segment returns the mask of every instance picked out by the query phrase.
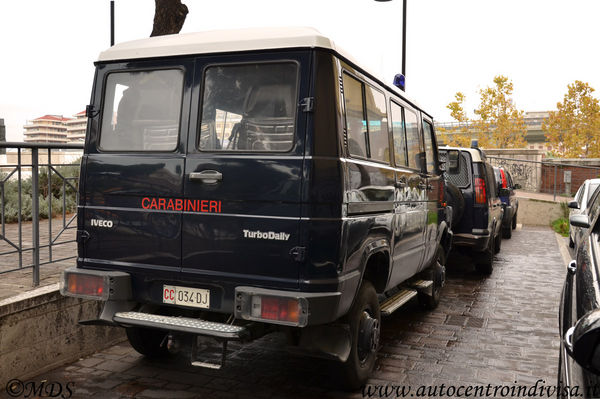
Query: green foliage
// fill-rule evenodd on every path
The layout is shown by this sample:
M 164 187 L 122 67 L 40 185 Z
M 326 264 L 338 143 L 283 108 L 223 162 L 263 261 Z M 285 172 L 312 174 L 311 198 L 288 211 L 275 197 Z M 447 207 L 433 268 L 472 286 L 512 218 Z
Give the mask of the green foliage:
M 560 218 L 553 221 L 552 220 L 551 226 L 555 232 L 559 233 L 560 235 L 564 237 L 568 237 L 569 233 L 569 222 L 567 218 Z
M 52 218 L 62 214 L 63 210 L 63 180 L 57 173 L 66 178 L 76 178 L 79 174 L 79 160 L 72 163 L 73 166 L 66 166 L 56 167 L 56 171 L 51 170 L 51 184 L 49 188 L 48 183 L 48 172 L 47 167 L 41 167 L 39 175 L 39 209 L 40 219 L 47 219 L 49 215 L 49 193 L 51 193 L 50 199 L 52 208 Z M 19 205 L 18 182 L 15 173 L 10 179 L 3 183 L 1 182 L 7 175 L 0 172 L 0 185 L 4 187 L 4 215 L 6 223 L 18 222 L 19 212 Z M 21 194 L 21 221 L 32 221 L 32 182 L 31 177 L 22 179 Z M 66 213 L 71 213 L 76 211 L 76 191 L 78 183 L 78 179 L 68 180 L 68 182 L 65 186 L 65 209 Z

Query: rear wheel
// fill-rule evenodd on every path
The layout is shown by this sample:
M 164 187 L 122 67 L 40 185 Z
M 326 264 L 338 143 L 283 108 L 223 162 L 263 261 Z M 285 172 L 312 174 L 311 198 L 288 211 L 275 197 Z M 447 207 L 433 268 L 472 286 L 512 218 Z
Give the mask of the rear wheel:
M 494 254 L 498 254 L 499 253 L 501 249 L 501 245 L 502 241 L 501 233 L 499 232 L 497 236 L 495 237 L 494 242 Z
M 351 351 L 347 360 L 342 365 L 342 381 L 344 389 L 354 390 L 359 388 L 366 383 L 375 364 L 379 343 L 381 317 L 379 304 L 376 292 L 371 282 L 364 280 L 362 283 L 357 297 L 346 317 L 346 321 L 350 326 L 350 330 L 352 338 L 352 344 Z
M 429 278 L 433 281 L 432 290 L 432 295 L 428 295 L 424 293 L 419 292 L 418 297 L 419 304 L 425 309 L 432 310 L 436 308 L 440 302 L 442 285 L 443 287 L 445 258 L 443 246 L 438 245 L 438 247 L 435 261 L 428 272 Z
M 167 334 L 165 331 L 144 328 L 130 327 L 126 329 L 127 337 L 132 347 L 139 353 L 148 357 L 165 357 L 169 355 L 166 343 L 163 343 Z
M 476 270 L 481 273 L 485 275 L 491 275 L 493 270 L 493 260 L 494 256 L 495 238 L 492 234 L 489 241 L 488 246 L 483 252 L 476 254 Z
M 512 236 L 512 227 L 510 224 L 507 226 L 503 226 L 502 231 L 502 237 L 508 239 L 510 239 Z M 515 220 L 514 217 L 513 220 Z M 512 225 L 512 220 L 511 223 Z

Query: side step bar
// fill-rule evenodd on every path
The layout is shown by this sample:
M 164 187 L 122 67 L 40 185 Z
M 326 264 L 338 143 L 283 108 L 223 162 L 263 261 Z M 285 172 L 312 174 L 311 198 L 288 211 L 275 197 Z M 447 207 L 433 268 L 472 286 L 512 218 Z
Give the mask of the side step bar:
M 138 312 L 116 312 L 113 318 L 114 322 L 126 326 L 135 326 L 167 330 L 225 339 L 230 340 L 240 340 L 246 337 L 250 333 L 245 327 L 213 322 L 190 318 L 149 314 Z
M 426 293 L 433 286 L 433 281 L 429 280 L 414 280 L 409 283 L 410 288 L 402 288 L 397 293 L 383 301 L 380 305 L 381 316 L 388 316 L 415 297 L 420 291 Z

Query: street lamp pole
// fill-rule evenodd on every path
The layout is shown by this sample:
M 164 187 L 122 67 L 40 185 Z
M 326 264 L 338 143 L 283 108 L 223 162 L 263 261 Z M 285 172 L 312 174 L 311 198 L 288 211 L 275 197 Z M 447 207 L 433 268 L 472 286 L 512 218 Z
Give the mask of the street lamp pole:
M 110 3 L 110 43 L 111 47 L 113 46 L 115 41 L 114 38 L 114 25 L 115 21 L 114 14 L 114 0 L 111 0 Z
M 394 84 L 400 88 L 401 90 L 405 91 L 406 62 L 406 37 L 407 15 L 407 0 L 403 0 L 403 7 L 402 30 L 402 63 L 401 72 L 402 76 L 400 78 L 397 74 L 394 80 Z M 392 0 L 374 0 L 380 2 L 386 2 Z

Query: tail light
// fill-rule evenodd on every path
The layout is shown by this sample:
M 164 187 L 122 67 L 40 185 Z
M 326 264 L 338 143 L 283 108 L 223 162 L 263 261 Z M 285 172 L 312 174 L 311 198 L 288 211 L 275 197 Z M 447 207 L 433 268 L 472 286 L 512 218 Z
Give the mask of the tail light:
M 308 320 L 308 301 L 304 298 L 269 295 L 262 295 L 257 293 L 239 292 L 236 295 L 236 317 L 240 317 L 247 320 L 253 320 L 262 321 L 275 324 L 279 324 L 302 327 L 306 325 Z
M 507 188 L 507 181 L 505 173 L 503 169 L 500 169 L 500 172 L 502 184 L 502 188 Z
M 476 178 L 474 179 L 475 183 L 475 203 L 478 204 L 484 204 L 487 202 L 486 193 L 486 189 L 485 182 L 483 178 Z
M 91 299 L 102 300 L 107 300 L 110 292 L 108 277 L 90 274 L 76 273 L 71 273 L 65 272 L 61 281 L 60 287 L 60 291 L 62 295 Z

